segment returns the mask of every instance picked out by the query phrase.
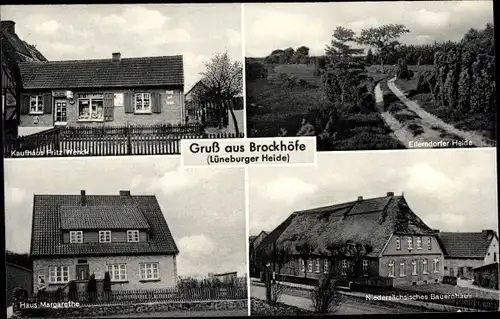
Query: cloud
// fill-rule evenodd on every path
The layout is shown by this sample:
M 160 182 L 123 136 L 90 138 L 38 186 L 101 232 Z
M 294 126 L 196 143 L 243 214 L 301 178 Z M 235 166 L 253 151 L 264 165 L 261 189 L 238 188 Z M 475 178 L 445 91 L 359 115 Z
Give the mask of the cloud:
M 439 194 L 439 196 L 454 196 L 462 187 L 458 180 L 454 180 L 449 176 L 437 170 L 427 163 L 418 163 L 406 169 L 407 182 L 405 186 L 409 189 L 418 189 L 419 192 L 424 193 L 428 195 Z
M 315 192 L 316 186 L 312 184 L 305 182 L 299 178 L 293 177 L 285 177 L 270 182 L 266 185 L 262 185 L 260 192 L 265 196 L 271 200 L 278 202 L 283 202 L 289 204 L 299 201 L 303 197 L 309 195 Z
M 5 191 L 5 202 L 11 204 L 20 204 L 25 202 L 29 200 L 29 196 L 27 192 L 24 189 L 12 187 L 10 188 L 6 188 Z
M 55 20 L 48 20 L 36 26 L 35 26 L 34 30 L 38 33 L 42 34 L 43 35 L 51 35 L 58 32 L 61 28 L 62 27 L 60 23 Z
M 158 11 L 149 9 L 142 6 L 132 6 L 124 8 L 120 14 L 111 14 L 103 16 L 98 16 L 93 19 L 97 22 L 95 23 L 100 25 L 104 28 L 109 28 L 112 30 L 123 30 L 127 32 L 131 32 L 140 34 L 150 32 L 161 31 L 164 25 L 171 19 Z
M 436 12 L 428 10 L 423 8 L 423 9 L 418 10 L 412 15 L 413 19 L 413 22 L 417 23 L 420 27 L 436 29 L 437 28 L 441 28 L 445 27 L 448 23 L 450 16 L 450 12 Z
M 226 33 L 226 39 L 229 45 L 235 47 L 237 47 L 241 45 L 242 40 L 242 36 L 241 32 L 231 29 L 227 29 L 225 33 Z
M 183 237 L 178 241 L 179 246 L 179 250 L 183 252 L 183 254 L 190 255 L 209 255 L 213 253 L 217 246 L 214 240 L 204 234 L 189 236 Z

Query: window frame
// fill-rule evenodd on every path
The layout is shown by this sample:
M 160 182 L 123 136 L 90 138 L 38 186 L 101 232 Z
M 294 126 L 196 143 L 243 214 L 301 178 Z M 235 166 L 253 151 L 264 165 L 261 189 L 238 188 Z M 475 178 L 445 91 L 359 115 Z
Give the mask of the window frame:
M 420 236 L 418 237 L 417 238 L 417 249 L 419 250 L 423 249 L 422 241 L 422 237 Z
M 315 272 L 318 273 L 320 272 L 320 258 L 316 258 L 315 268 Z
M 428 249 L 428 250 L 432 250 L 432 237 L 428 237 L 427 243 Z
M 439 258 L 435 258 L 433 264 L 433 272 L 435 273 L 439 273 L 440 269 L 440 262 Z
M 107 272 L 109 273 L 111 282 L 124 282 L 128 281 L 127 266 L 128 265 L 123 263 L 120 263 L 116 264 L 107 264 Z M 121 279 L 122 275 L 124 275 L 124 279 Z M 118 279 L 116 279 L 115 275 L 117 275 Z
M 54 102 L 54 124 L 57 125 L 66 125 L 67 123 L 68 118 L 67 113 L 68 105 L 67 107 L 67 102 L 64 100 L 59 99 L 55 99 Z M 61 114 L 61 118 L 58 119 L 58 108 L 57 104 L 60 103 L 61 103 L 61 111 L 60 109 Z M 62 118 L 63 108 L 64 110 L 64 118 Z
M 366 259 L 365 258 L 362 262 L 362 273 L 365 277 L 366 276 L 368 275 L 368 271 L 369 261 Z
M 341 275 L 342 275 L 346 276 L 347 274 L 347 270 L 348 266 L 347 264 L 347 260 L 343 259 L 345 260 L 342 260 L 342 266 Z
M 111 234 L 111 230 L 99 230 L 99 243 L 111 243 L 112 241 Z M 109 235 L 109 240 L 101 240 L 104 233 L 104 239 L 106 239 Z
M 29 95 L 29 115 L 43 115 L 44 113 L 44 102 L 43 95 L 37 94 L 33 94 L 35 95 Z M 32 111 L 32 101 L 34 97 L 35 98 L 36 108 L 38 108 L 34 111 Z
M 411 236 L 407 236 L 408 248 L 408 250 L 411 250 L 409 251 L 413 250 L 413 238 Z
M 401 250 L 401 238 L 398 236 L 396 236 L 396 250 Z
M 139 230 L 127 230 L 127 242 L 138 242 L 140 241 Z M 133 234 L 137 234 L 137 240 L 133 240 L 135 239 L 135 235 Z M 134 237 L 131 237 L 132 236 Z
M 300 270 L 301 272 L 305 272 L 306 270 L 305 263 L 304 259 L 300 258 L 299 257 Z
M 399 272 L 400 272 L 399 276 L 401 277 L 405 277 L 407 276 L 406 271 L 406 262 L 404 261 L 400 261 L 399 266 L 400 267 Z
M 151 92 L 136 92 L 138 93 L 134 93 L 134 113 L 137 114 L 151 114 L 152 112 L 152 96 Z M 138 104 L 137 103 L 137 97 L 140 96 L 141 98 L 141 108 L 137 109 Z M 149 103 L 148 108 L 145 108 L 144 103 L 146 95 L 148 98 Z
M 160 280 L 161 276 L 160 277 L 159 262 L 142 262 L 144 263 L 139 263 L 140 281 L 155 281 Z M 147 275 L 148 268 L 150 268 L 146 266 L 151 266 L 151 278 L 144 277 L 143 275 L 145 274 Z M 156 265 L 156 273 L 157 275 L 158 276 L 154 277 L 154 273 L 155 267 L 152 266 Z M 144 271 L 143 273 L 143 269 L 144 267 Z
M 328 273 L 329 271 L 329 261 L 328 259 L 324 259 L 323 266 L 324 269 L 323 270 L 324 273 Z
M 79 230 L 80 231 L 70 231 L 69 234 L 69 243 L 72 244 L 79 244 L 83 243 L 83 231 Z M 80 239 L 78 242 L 78 238 Z
M 389 260 L 388 266 L 389 270 L 388 273 L 388 277 L 394 278 L 396 277 L 395 274 L 395 262 L 396 261 L 392 260 L 390 262 Z
M 308 264 L 307 271 L 310 273 L 312 273 L 314 269 L 313 268 L 313 263 L 312 259 L 310 259 L 308 260 Z
M 418 265 L 417 260 L 413 260 L 412 263 L 412 274 L 413 276 L 418 275 Z
M 69 266 L 49 266 L 49 278 L 48 280 L 49 284 L 63 284 L 69 282 Z M 55 278 L 52 276 L 53 272 L 52 270 L 55 270 Z M 59 282 L 57 279 L 59 276 L 61 279 Z
M 425 257 L 422 261 L 422 274 L 428 274 L 429 272 L 428 265 L 428 261 Z
M 77 101 L 77 122 L 103 122 L 105 121 L 104 112 L 104 94 L 100 93 L 81 93 L 83 94 L 79 94 Z M 102 118 L 97 118 L 93 119 L 92 116 L 93 111 L 92 106 L 92 102 L 94 101 L 101 101 L 102 103 Z M 81 118 L 80 115 L 80 109 L 81 107 L 80 102 L 85 100 L 89 101 L 88 102 L 89 112 L 89 118 Z M 98 109 L 96 106 L 96 114 Z

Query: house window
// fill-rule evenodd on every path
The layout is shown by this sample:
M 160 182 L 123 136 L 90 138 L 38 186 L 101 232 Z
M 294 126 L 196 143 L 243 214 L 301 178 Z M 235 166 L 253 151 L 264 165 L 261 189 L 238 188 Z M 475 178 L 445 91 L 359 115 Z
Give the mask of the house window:
M 422 262 L 422 273 L 424 274 L 428 274 L 428 264 L 427 259 L 423 259 Z
M 432 238 L 430 237 L 428 237 L 427 242 L 428 250 L 431 250 L 432 248 Z
M 400 277 L 405 277 L 406 275 L 406 265 L 405 261 L 401 261 L 400 264 Z
M 435 258 L 434 261 L 434 267 L 433 271 L 436 273 L 440 271 L 440 263 L 439 258 Z
M 342 263 L 342 275 L 347 275 L 347 260 L 343 260 Z
M 399 250 L 401 249 L 401 244 L 400 237 L 396 237 L 396 249 Z
M 66 101 L 56 101 L 55 104 L 55 122 L 58 123 L 66 123 L 67 121 L 67 108 Z
M 138 113 L 151 113 L 151 94 L 149 93 L 136 93 L 135 96 L 135 112 Z
M 498 253 L 494 252 L 493 259 L 494 262 L 497 262 L 497 254 Z
M 99 231 L 99 242 L 103 243 L 107 243 L 111 242 L 111 231 L 107 231 L 108 230 L 104 231 Z
M 83 243 L 83 231 L 70 231 L 70 243 Z
M 412 275 L 417 275 L 418 270 L 417 267 L 417 262 L 418 261 L 414 260 L 412 262 Z
M 395 277 L 395 263 L 394 261 L 390 261 L 388 265 L 388 276 L 391 277 Z
M 111 281 L 127 281 L 126 264 L 113 264 L 107 266 L 107 270 L 110 276 Z
M 41 95 L 32 95 L 34 96 L 30 96 L 30 109 L 29 113 L 32 114 L 43 114 L 43 96 Z
M 127 233 L 127 241 L 130 242 L 139 242 L 139 231 L 137 230 L 128 230 Z
M 413 244 L 412 237 L 407 237 L 408 245 L 408 250 L 412 250 L 413 248 Z
M 369 274 L 368 273 L 368 260 L 363 260 L 362 265 L 362 273 L 365 275 Z
M 69 267 L 67 266 L 53 266 L 49 267 L 49 282 L 52 283 L 65 283 L 69 281 Z
M 316 270 L 315 268 L 316 273 L 319 273 L 320 271 L 320 260 L 318 257 L 316 260 Z
M 141 265 L 140 263 L 141 276 L 141 280 L 158 280 L 159 278 L 159 272 L 158 263 L 142 263 Z
M 417 249 L 422 249 L 422 237 L 417 237 Z
M 305 263 L 303 259 L 301 258 L 299 258 L 299 260 L 300 268 L 301 272 L 305 272 Z
M 104 105 L 103 94 L 80 94 L 78 101 L 78 120 L 83 121 L 104 121 Z
M 329 269 L 329 263 L 328 259 L 325 259 L 324 262 L 324 273 L 328 273 Z
M 308 260 L 308 272 L 313 272 L 313 264 L 312 260 Z

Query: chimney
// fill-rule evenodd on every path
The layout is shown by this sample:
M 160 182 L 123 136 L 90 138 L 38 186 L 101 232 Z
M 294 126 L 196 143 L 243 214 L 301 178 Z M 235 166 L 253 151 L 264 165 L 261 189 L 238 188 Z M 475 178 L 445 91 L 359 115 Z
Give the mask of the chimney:
M 81 190 L 80 201 L 81 206 L 86 206 L 87 202 L 86 196 L 86 192 L 85 190 Z
M 391 197 L 394 196 L 394 192 L 387 192 L 387 197 Z
M 127 197 L 131 196 L 131 194 L 130 190 L 120 190 L 119 194 L 121 195 L 119 196 Z
M 15 34 L 15 23 L 14 21 L 6 20 L 5 21 L 1 21 L 1 26 L 2 32 L 4 29 L 7 33 L 11 34 Z
M 121 59 L 121 53 L 117 52 L 113 53 L 112 54 L 112 61 L 117 62 L 119 62 Z
M 493 238 L 493 235 L 494 231 L 492 230 L 487 229 L 489 230 L 482 230 L 482 234 L 489 240 Z
M 357 201 L 362 201 L 363 200 L 363 196 L 358 196 L 357 199 Z

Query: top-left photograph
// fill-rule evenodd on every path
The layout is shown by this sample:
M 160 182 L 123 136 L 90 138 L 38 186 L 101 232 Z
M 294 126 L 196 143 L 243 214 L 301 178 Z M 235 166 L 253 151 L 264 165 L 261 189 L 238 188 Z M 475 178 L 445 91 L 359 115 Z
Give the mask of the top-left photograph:
M 241 16 L 241 4 L 215 4 L 50 5 L 13 5 L 1 7 L 1 31 L 3 150 L 5 158 L 71 156 L 176 155 L 180 154 L 180 139 L 211 138 L 244 138 L 244 118 Z

